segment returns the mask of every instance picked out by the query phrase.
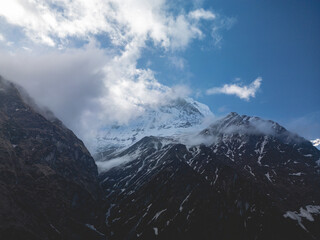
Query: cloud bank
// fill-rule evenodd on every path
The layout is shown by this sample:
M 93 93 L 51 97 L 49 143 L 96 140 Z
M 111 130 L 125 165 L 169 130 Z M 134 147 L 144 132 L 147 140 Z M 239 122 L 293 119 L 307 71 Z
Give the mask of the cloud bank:
M 111 124 L 126 124 L 131 120 L 143 114 L 146 107 L 156 107 L 176 97 L 185 97 L 190 93 L 187 86 L 180 85 L 169 87 L 162 85 L 155 79 L 154 74 L 150 69 L 137 69 L 135 63 L 127 62 L 111 52 L 98 48 L 93 42 L 80 49 L 71 49 L 61 52 L 52 51 L 45 54 L 35 54 L 24 51 L 17 52 L 13 55 L 4 51 L 0 51 L 0 71 L 2 75 L 24 87 L 40 106 L 45 106 L 52 110 L 58 118 L 74 131 L 84 140 L 90 149 L 94 149 L 94 140 L 99 131 L 105 126 Z
M 210 11 L 204 9 L 199 5 L 187 11 L 164 0 L 149 1 L 145 0 L 53 0 L 49 1 L 41 0 L 24 1 L 20 0 L 0 1 L 0 60 L 0 74 L 10 80 L 17 82 L 27 90 L 37 103 L 48 107 L 93 150 L 92 140 L 104 126 L 115 123 L 124 124 L 141 115 L 146 107 L 162 105 L 172 98 L 187 96 L 190 92 L 187 86 L 165 86 L 158 81 L 155 72 L 147 66 L 143 67 L 137 65 L 143 51 L 149 47 L 159 49 L 164 55 L 175 56 L 175 52 L 183 51 L 192 41 L 201 40 L 207 37 L 215 41 L 214 36 L 219 33 L 214 26 L 216 22 L 222 22 L 221 17 Z M 182 60 L 176 64 L 179 69 L 185 67 Z
M 149 38 L 153 41 L 155 45 L 173 49 L 186 47 L 192 39 L 204 37 L 203 31 L 200 29 L 199 20 L 211 20 L 215 19 L 215 15 L 211 12 L 203 9 L 196 9 L 187 13 L 180 13 L 175 10 L 171 10 L 169 4 L 164 0 L 156 0 L 152 1 L 142 0 L 93 0 L 89 1 L 81 0 L 54 0 L 50 1 L 38 0 L 31 1 L 13 0 L 0 2 L 0 14 L 8 23 L 22 28 L 28 38 L 35 42 L 41 43 L 50 46 L 57 46 L 64 47 L 68 42 L 70 37 L 86 38 L 99 34 L 107 34 L 113 45 L 124 46 L 130 43 L 133 44 L 141 44 Z
M 262 81 L 262 77 L 258 77 L 257 79 L 253 81 L 250 85 L 244 86 L 243 86 L 239 84 L 226 84 L 222 87 L 216 87 L 209 89 L 206 91 L 207 95 L 220 94 L 235 95 L 241 99 L 248 101 L 251 99 L 249 98 L 254 98 L 261 85 Z

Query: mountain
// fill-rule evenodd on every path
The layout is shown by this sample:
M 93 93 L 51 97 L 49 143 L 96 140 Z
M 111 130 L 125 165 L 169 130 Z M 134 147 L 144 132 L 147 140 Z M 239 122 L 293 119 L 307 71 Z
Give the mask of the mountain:
M 160 107 L 147 109 L 145 114 L 128 125 L 105 128 L 99 140 L 100 145 L 98 156 L 99 175 L 94 160 L 82 142 L 49 111 L 38 107 L 22 89 L 0 77 L 0 239 L 147 239 L 320 239 L 320 152 L 309 141 L 292 133 L 273 121 L 232 113 L 214 122 L 208 127 L 201 130 L 202 123 L 213 115 L 207 107 L 191 99 L 178 99 Z
M 320 150 L 320 139 L 314 139 L 316 140 L 311 140 L 311 142 L 313 145 L 314 146 Z
M 190 98 L 178 98 L 160 106 L 146 108 L 144 114 L 132 121 L 127 125 L 118 125 L 108 126 L 104 128 L 97 138 L 97 152 L 95 159 L 99 161 L 109 158 L 116 151 L 122 150 L 140 140 L 146 136 L 170 136 L 182 133 L 191 130 L 189 129 L 199 128 L 207 118 L 211 118 L 214 116 L 207 106 Z
M 101 214 L 102 198 L 102 193 L 99 185 L 97 168 L 92 157 L 82 142 L 50 112 L 37 107 L 21 88 L 7 81 L 0 77 L 0 239 L 105 239 L 98 229 L 103 229 L 104 222 Z
M 302 239 L 320 239 L 320 160 L 320 152 L 308 141 L 290 132 L 275 122 L 232 113 L 215 122 L 205 129 L 191 136 L 186 135 L 169 137 L 145 137 L 114 156 L 108 161 L 97 163 L 100 170 L 99 178 L 107 200 L 106 219 L 108 239 Z

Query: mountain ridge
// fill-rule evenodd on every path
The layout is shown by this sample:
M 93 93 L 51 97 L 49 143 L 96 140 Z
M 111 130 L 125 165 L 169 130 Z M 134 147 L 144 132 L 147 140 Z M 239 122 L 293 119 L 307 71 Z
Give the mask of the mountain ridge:
M 171 138 L 159 137 L 145 137 L 115 157 L 119 160 L 128 159 L 122 164 L 109 167 L 103 171 L 104 163 L 100 163 L 100 180 L 108 200 L 107 220 L 109 228 L 113 233 L 109 239 L 165 239 L 174 237 L 178 239 L 193 239 L 199 236 L 203 239 L 209 239 L 215 236 L 219 239 L 314 239 L 320 237 L 318 226 L 320 219 L 320 195 L 317 190 L 320 185 L 320 168 L 317 162 L 320 158 L 320 152 L 310 142 L 291 133 L 273 121 L 266 121 L 256 117 L 241 116 L 233 113 L 202 130 L 198 135 L 203 136 L 212 134 L 216 137 L 206 144 L 188 145 Z M 237 126 L 239 131 L 229 131 L 231 126 Z M 262 126 L 261 131 L 251 131 Z
M 158 118 L 154 118 L 155 109 L 150 109 L 148 117 L 139 124 L 123 128 L 122 131 L 134 130 L 123 136 L 124 144 L 115 145 L 115 149 L 103 149 L 104 157 L 95 163 L 83 143 L 55 117 L 50 111 L 38 108 L 24 92 L 12 83 L 0 78 L 0 189 L 1 200 L 0 236 L 9 239 L 25 238 L 30 239 L 187 239 L 281 239 L 320 239 L 320 192 L 320 151 L 309 141 L 289 131 L 274 121 L 238 114 L 233 112 L 205 127 L 202 123 L 206 117 L 213 117 L 209 109 L 192 99 L 180 99 L 162 108 Z M 154 128 L 157 136 L 149 136 Z

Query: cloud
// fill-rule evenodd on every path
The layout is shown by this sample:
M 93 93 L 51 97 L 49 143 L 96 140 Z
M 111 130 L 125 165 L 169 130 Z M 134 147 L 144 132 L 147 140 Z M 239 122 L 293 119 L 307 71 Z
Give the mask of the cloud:
M 0 33 L 0 48 L 2 44 L 3 45 L 4 43 L 4 46 L 9 46 L 13 45 L 13 42 L 8 41 L 10 42 L 6 41 L 6 38 L 4 37 L 5 36 Z
M 101 49 L 92 41 L 82 49 L 69 49 L 65 51 L 52 51 L 44 53 L 36 53 L 22 50 L 13 54 L 5 51 L 0 51 L 0 71 L 3 76 L 24 87 L 39 105 L 47 107 L 82 139 L 90 149 L 94 150 L 94 140 L 100 130 L 105 126 L 111 124 L 126 124 L 131 120 L 143 114 L 146 107 L 155 107 L 177 97 L 185 97 L 190 94 L 189 88 L 183 85 L 170 87 L 162 85 L 155 79 L 154 74 L 150 69 L 137 69 L 136 64 L 135 52 L 128 51 L 125 55 L 119 56 L 112 52 Z
M 186 60 L 184 58 L 176 56 L 171 56 L 173 57 L 169 57 L 170 65 L 171 63 L 173 67 L 174 65 L 174 67 L 179 70 L 183 70 L 185 68 Z
M 203 144 L 207 146 L 209 146 L 215 143 L 218 139 L 218 137 L 213 135 L 203 135 L 198 133 L 192 132 L 194 133 L 189 133 L 184 135 L 176 136 L 176 141 L 189 147 L 191 146 L 195 146 Z
M 215 20 L 212 29 L 211 34 L 211 38 L 212 36 L 214 46 L 218 48 L 221 48 L 221 44 L 223 39 L 223 37 L 221 33 L 222 30 L 229 30 L 236 22 L 237 21 L 236 18 L 232 17 L 222 17 L 221 15 L 217 14 L 215 16 Z
M 193 11 L 189 13 L 189 17 L 197 20 L 203 19 L 208 20 L 212 20 L 216 18 L 216 17 L 211 11 L 207 11 L 201 8 L 202 9 L 198 9 Z
M 199 20 L 212 20 L 216 17 L 212 12 L 202 9 L 197 9 L 187 14 L 177 14 L 175 10 L 170 10 L 165 0 L 156 0 L 152 1 L 142 0 L 93 0 L 89 1 L 79 0 L 72 1 L 66 0 L 60 0 L 46 1 L 42 0 L 30 1 L 13 0 L 0 2 L 0 14 L 8 23 L 22 28 L 28 38 L 35 42 L 38 42 L 52 47 L 58 45 L 64 45 L 70 37 L 82 38 L 86 39 L 90 36 L 101 34 L 107 34 L 112 43 L 119 46 L 124 46 L 133 39 L 140 39 L 143 41 L 151 39 L 155 45 L 161 46 L 167 49 L 174 48 L 183 48 L 187 46 L 192 39 L 201 38 L 203 35 L 199 21 L 193 21 L 194 19 Z
M 5 41 L 11 42 L 14 48 L 7 45 L 0 52 L 0 74 L 24 87 L 35 99 L 37 103 L 48 107 L 90 147 L 98 131 L 108 124 L 126 124 L 131 120 L 143 114 L 146 107 L 164 104 L 172 98 L 183 97 L 191 93 L 187 86 L 166 86 L 157 81 L 154 71 L 147 66 L 142 68 L 137 66 L 144 49 L 157 48 L 164 53 L 174 57 L 174 51 L 181 51 L 188 47 L 192 41 L 205 38 L 208 32 L 204 27 L 203 22 L 211 24 L 218 19 L 212 12 L 200 8 L 189 11 L 174 8 L 165 0 L 156 0 L 152 1 L 144 0 L 53 0 L 49 1 L 41 0 L 26 1 L 18 0 L 0 1 L 0 32 L 6 36 Z M 178 68 L 183 68 L 185 63 L 181 59 L 176 62 Z M 6 29 L 15 29 L 10 32 Z
M 83 114 L 89 109 L 92 111 L 99 111 L 101 105 L 97 103 L 102 95 L 104 86 L 102 68 L 107 61 L 103 51 L 92 46 L 88 46 L 83 49 L 72 49 L 62 53 L 54 51 L 44 54 L 36 54 L 22 50 L 14 54 L 3 51 L 0 51 L 0 70 L 1 74 L 8 79 L 13 81 L 24 87 L 27 91 L 36 101 L 40 105 L 48 107 L 68 126 L 78 133 L 81 127 L 80 125 L 83 118 Z
M 257 79 L 253 81 L 250 85 L 244 86 L 242 86 L 238 84 L 226 84 L 222 87 L 216 87 L 209 89 L 206 91 L 207 95 L 220 94 L 235 95 L 244 100 L 249 101 L 252 96 L 254 98 L 261 85 L 262 81 L 262 77 L 258 77 Z

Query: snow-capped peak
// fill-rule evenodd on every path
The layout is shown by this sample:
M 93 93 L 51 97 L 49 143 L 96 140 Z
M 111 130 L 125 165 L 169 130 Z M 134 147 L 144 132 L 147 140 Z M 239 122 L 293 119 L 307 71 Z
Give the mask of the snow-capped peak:
M 110 153 L 117 149 L 122 149 L 133 144 L 146 136 L 171 136 L 182 133 L 191 129 L 196 128 L 200 129 L 205 120 L 209 118 L 213 118 L 213 115 L 208 106 L 198 102 L 190 98 L 178 98 L 168 103 L 168 104 L 157 107 L 150 107 L 145 110 L 144 114 L 133 120 L 127 125 L 120 125 L 106 126 L 97 138 L 98 145 L 97 152 L 100 153 Z
M 253 134 L 272 135 L 276 135 L 280 134 L 287 133 L 286 129 L 277 123 L 270 120 L 265 120 L 258 117 L 253 117 L 245 115 L 240 115 L 234 112 L 232 112 L 225 117 L 215 122 L 209 126 L 210 127 L 202 131 L 207 134 L 215 134 L 213 135 L 222 134 Z
M 314 139 L 316 140 L 311 140 L 312 144 L 315 146 L 319 146 L 320 144 L 320 139 Z
M 320 151 L 320 139 L 316 139 L 314 140 L 310 140 L 314 147 L 318 148 Z

